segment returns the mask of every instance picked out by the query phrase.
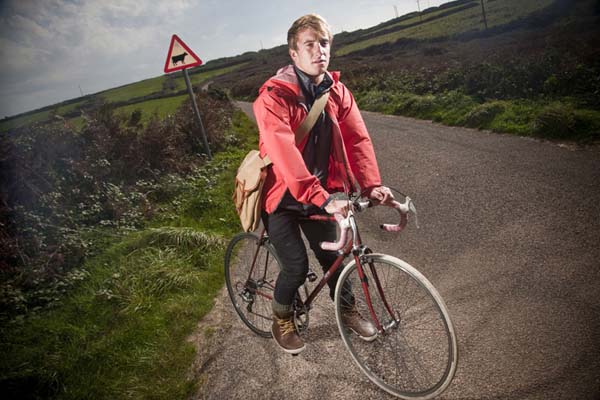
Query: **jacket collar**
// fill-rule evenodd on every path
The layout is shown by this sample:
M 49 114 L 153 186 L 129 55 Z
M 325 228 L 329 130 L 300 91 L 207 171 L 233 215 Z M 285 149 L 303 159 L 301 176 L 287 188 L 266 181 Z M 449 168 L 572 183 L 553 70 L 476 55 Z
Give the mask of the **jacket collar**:
M 268 87 L 276 86 L 290 90 L 296 97 L 304 99 L 304 95 L 301 88 L 293 65 L 290 64 L 278 70 L 275 76 L 271 77 L 259 90 L 259 94 Z M 340 74 L 338 71 L 330 72 L 326 72 L 333 82 L 332 89 L 339 81 Z
M 299 82 L 307 104 L 312 104 L 317 97 L 330 89 L 333 83 L 333 79 L 331 78 L 330 74 L 325 74 L 321 83 L 317 85 L 313 83 L 309 75 L 308 75 L 298 68 L 294 67 L 295 71 L 298 78 L 299 78 Z

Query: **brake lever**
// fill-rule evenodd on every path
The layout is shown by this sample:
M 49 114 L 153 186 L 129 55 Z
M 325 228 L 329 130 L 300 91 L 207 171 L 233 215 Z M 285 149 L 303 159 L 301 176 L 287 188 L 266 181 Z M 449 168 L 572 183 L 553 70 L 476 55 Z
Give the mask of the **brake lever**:
M 417 229 L 420 229 L 420 227 L 418 223 L 418 219 L 416 207 L 413 201 L 408 196 L 407 198 L 409 211 L 413 213 L 414 215 L 415 225 Z

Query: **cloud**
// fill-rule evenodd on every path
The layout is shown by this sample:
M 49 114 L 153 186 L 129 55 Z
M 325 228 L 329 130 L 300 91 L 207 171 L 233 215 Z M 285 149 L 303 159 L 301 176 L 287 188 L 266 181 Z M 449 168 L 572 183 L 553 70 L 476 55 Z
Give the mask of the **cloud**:
M 109 85 L 118 85 L 138 79 L 130 72 L 144 70 L 147 76 L 153 65 L 161 65 L 169 40 L 157 26 L 174 24 L 197 4 L 199 0 L 174 0 L 167 2 L 158 2 L 146 0 L 71 1 L 67 0 L 29 1 L 3 1 L 0 10 L 0 68 L 3 72 L 0 78 L 0 117 L 43 106 L 55 92 L 54 102 L 80 95 L 76 86 L 81 83 L 87 93 L 104 89 Z M 17 96 L 27 100 L 20 101 L 9 100 Z M 31 104 L 23 110 L 23 104 Z M 160 66 L 154 70 L 159 74 Z M 71 87 L 77 90 L 64 90 Z M 131 71 L 126 69 L 131 64 Z

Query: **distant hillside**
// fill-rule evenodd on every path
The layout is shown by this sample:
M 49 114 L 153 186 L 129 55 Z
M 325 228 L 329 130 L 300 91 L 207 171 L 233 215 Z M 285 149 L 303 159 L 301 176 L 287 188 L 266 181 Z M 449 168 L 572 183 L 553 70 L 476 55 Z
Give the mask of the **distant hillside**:
M 368 29 L 336 35 L 333 42 L 333 54 L 330 70 L 342 70 L 342 80 L 353 92 L 362 109 L 434 120 L 451 125 L 461 125 L 519 134 L 587 142 L 600 140 L 600 2 L 596 0 L 502 0 L 484 1 L 487 29 L 484 23 L 481 4 L 479 0 L 462 0 L 397 18 Z M 229 91 L 235 97 L 252 101 L 263 82 L 289 61 L 286 46 L 259 52 L 258 58 L 243 67 L 213 79 L 213 86 Z
M 387 92 L 391 95 L 403 94 L 438 96 L 448 92 L 458 92 L 475 105 L 495 100 L 542 99 L 547 103 L 533 106 L 539 108 L 553 100 L 576 99 L 570 107 L 596 110 L 599 106 L 600 36 L 599 20 L 600 0 L 484 0 L 485 22 L 480 0 L 458 0 L 386 21 L 371 28 L 341 33 L 334 37 L 331 70 L 342 70 L 342 79 L 354 92 L 360 105 L 366 109 L 436 119 L 437 115 L 403 110 L 400 106 L 393 109 L 383 109 L 373 98 L 373 90 Z M 106 101 L 128 110 L 139 105 L 144 111 L 156 106 L 148 101 L 169 97 L 179 105 L 185 94 L 183 82 L 168 75 L 164 75 L 52 106 L 2 121 L 0 131 L 34 121 L 47 120 L 57 117 L 76 118 L 84 110 Z M 215 60 L 191 71 L 193 84 L 223 89 L 235 98 L 251 100 L 256 96 L 260 85 L 280 67 L 290 63 L 286 45 L 273 48 Z M 519 129 L 503 128 L 499 129 L 526 134 L 533 129 L 529 121 Z M 467 123 L 458 116 L 449 122 L 440 117 L 441 122 L 462 124 Z M 155 109 L 159 114 L 169 112 L 165 110 Z M 474 111 L 466 108 L 456 113 Z
M 501 0 L 485 1 L 488 30 L 483 26 L 480 0 L 460 0 L 425 10 L 421 13 L 412 13 L 383 23 L 368 29 L 338 34 L 334 37 L 331 69 L 341 69 L 343 79 L 381 71 L 392 72 L 425 68 L 437 73 L 459 63 L 465 65 L 479 62 L 491 58 L 509 60 L 519 58 L 529 58 L 549 49 L 560 49 L 566 46 L 570 53 L 579 49 L 577 57 L 586 62 L 592 62 L 596 54 L 594 48 L 598 31 L 597 15 L 590 16 L 587 9 L 593 8 L 597 1 L 551 0 Z M 254 97 L 259 86 L 281 66 L 290 62 L 285 45 L 259 52 L 254 61 L 230 74 L 225 74 L 214 80 L 214 84 L 230 90 L 232 94 L 250 99 Z M 575 50 L 569 40 L 579 44 Z

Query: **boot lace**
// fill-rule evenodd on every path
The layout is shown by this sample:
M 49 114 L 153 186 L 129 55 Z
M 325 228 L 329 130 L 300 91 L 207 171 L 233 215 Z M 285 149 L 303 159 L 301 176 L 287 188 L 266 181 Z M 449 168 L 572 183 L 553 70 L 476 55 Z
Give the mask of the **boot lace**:
M 355 317 L 362 318 L 362 317 L 356 308 L 357 307 L 346 307 L 342 308 L 342 316 L 346 318 L 353 318 Z
M 285 335 L 289 334 L 294 333 L 296 329 L 294 324 L 291 318 L 289 319 L 277 319 L 277 324 L 279 325 L 282 336 Z

